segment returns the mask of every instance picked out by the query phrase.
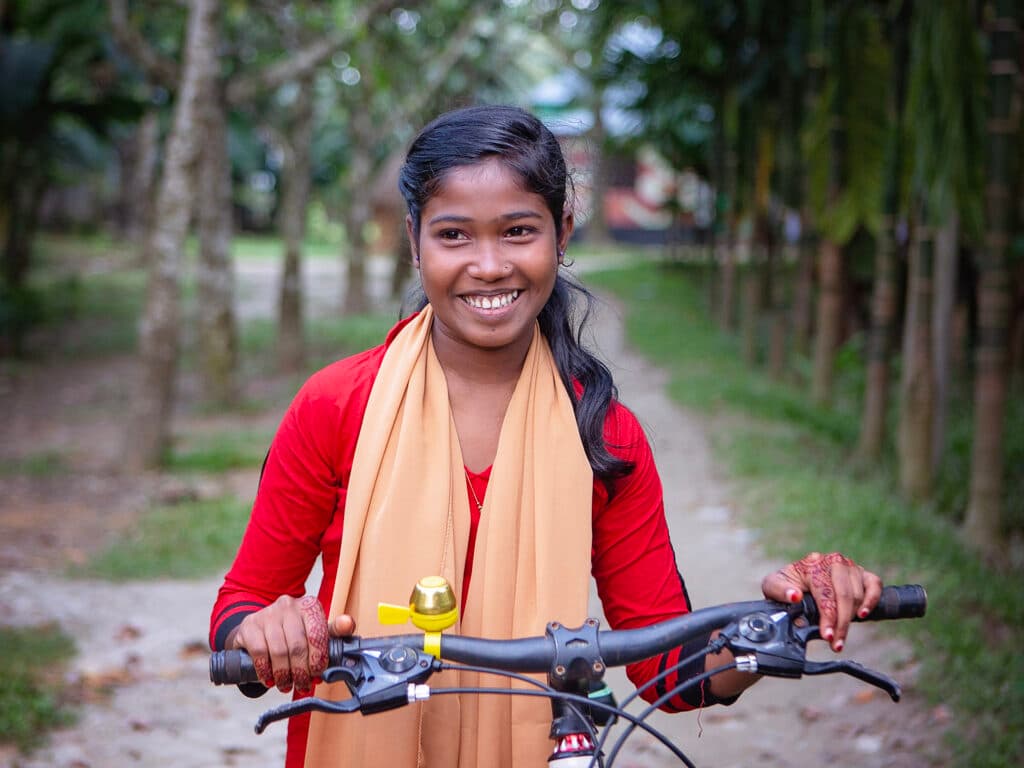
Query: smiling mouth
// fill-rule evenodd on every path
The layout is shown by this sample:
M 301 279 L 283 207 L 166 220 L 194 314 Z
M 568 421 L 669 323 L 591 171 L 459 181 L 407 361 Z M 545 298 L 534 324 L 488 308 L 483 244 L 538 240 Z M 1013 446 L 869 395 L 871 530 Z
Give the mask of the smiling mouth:
M 460 297 L 463 301 L 473 308 L 486 310 L 503 308 L 509 306 L 519 297 L 520 290 L 513 290 L 506 293 L 486 296 L 480 295 L 464 295 Z

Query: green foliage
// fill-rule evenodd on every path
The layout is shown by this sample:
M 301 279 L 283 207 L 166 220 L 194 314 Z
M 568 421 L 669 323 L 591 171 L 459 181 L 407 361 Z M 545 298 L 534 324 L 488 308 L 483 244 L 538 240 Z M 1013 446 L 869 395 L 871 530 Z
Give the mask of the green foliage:
M 0 743 L 12 744 L 25 751 L 39 745 L 48 729 L 67 724 L 72 720 L 72 713 L 60 703 L 62 669 L 74 652 L 74 643 L 53 624 L 35 627 L 19 628 L 0 627 Z
M 823 232 L 840 244 L 847 243 L 861 226 L 875 233 L 880 226 L 886 140 L 888 128 L 887 89 L 890 78 L 891 56 L 882 34 L 881 21 L 875 8 L 866 4 L 852 4 L 836 19 L 826 83 L 809 117 L 803 141 L 809 174 L 809 199 Z M 834 178 L 833 165 L 836 151 L 840 152 L 840 178 Z M 841 147 L 836 148 L 833 135 L 837 128 L 842 131 Z M 839 196 L 832 199 L 833 190 Z
M 1018 576 L 998 572 L 964 548 L 954 521 L 931 505 L 912 505 L 902 501 L 887 471 L 868 472 L 848 462 L 848 439 L 841 434 L 855 434 L 850 423 L 833 433 L 819 425 L 810 406 L 791 408 L 782 397 L 747 402 L 752 394 L 768 391 L 760 373 L 738 366 L 733 341 L 721 335 L 700 310 L 698 296 L 686 272 L 644 268 L 595 276 L 592 282 L 613 288 L 626 303 L 630 341 L 671 373 L 670 393 L 685 404 L 699 406 L 720 436 L 715 447 L 728 462 L 744 493 L 744 507 L 756 511 L 756 525 L 767 531 L 766 544 L 778 555 L 792 557 L 813 549 L 841 549 L 878 570 L 888 582 L 918 582 L 928 588 L 930 608 L 926 619 L 893 625 L 892 630 L 907 635 L 922 666 L 919 691 L 931 701 L 950 703 L 957 711 L 956 741 L 950 745 L 958 766 L 999 766 L 1019 764 L 1024 755 L 1024 670 L 1020 665 L 1017 639 L 1024 630 L 1024 589 Z M 1007 467 L 1021 466 L 1023 440 L 1015 435 L 1008 439 Z M 962 452 L 964 416 L 956 415 L 952 429 L 954 453 Z M 1021 425 L 1023 405 L 1011 407 L 1011 423 Z M 1015 479 L 1007 492 L 1020 495 L 1020 478 Z M 820 413 L 830 426 L 833 417 Z
M 223 568 L 234 554 L 243 534 L 249 515 L 249 505 L 235 498 L 222 498 L 189 502 L 154 509 L 142 516 L 134 528 L 84 565 L 71 567 L 71 575 L 103 578 L 118 581 L 135 579 L 194 578 L 208 576 Z
M 944 222 L 953 211 L 961 215 L 965 231 L 974 238 L 980 236 L 983 228 L 983 210 L 986 68 L 978 29 L 974 23 L 972 5 L 968 0 L 947 0 L 926 11 L 922 9 L 914 15 L 910 85 L 907 109 L 913 142 L 913 185 L 916 193 L 926 201 L 929 218 L 934 222 Z

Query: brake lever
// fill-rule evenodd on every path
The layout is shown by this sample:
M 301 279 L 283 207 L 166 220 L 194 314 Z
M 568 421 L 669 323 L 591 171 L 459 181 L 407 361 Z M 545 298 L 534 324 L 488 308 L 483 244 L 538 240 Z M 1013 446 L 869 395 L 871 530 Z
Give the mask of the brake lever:
M 721 630 L 720 636 L 726 640 L 727 646 L 737 658 L 747 657 L 743 663 L 754 665 L 751 670 L 767 675 L 788 678 L 799 678 L 804 672 L 807 641 L 816 635 L 817 627 L 799 626 L 802 617 L 791 613 L 786 606 L 780 605 L 777 611 L 758 611 L 745 616 Z
M 263 713 L 254 728 L 259 735 L 270 723 L 307 712 L 348 713 L 359 711 L 365 715 L 400 707 L 419 699 L 414 688 L 440 669 L 440 662 L 430 655 L 409 646 L 396 646 L 381 650 L 353 650 L 346 653 L 340 665 L 326 669 L 321 677 L 325 683 L 344 682 L 352 696 L 348 699 L 334 701 L 313 697 L 298 699 Z
M 808 675 L 818 675 L 838 673 L 844 673 L 883 690 L 887 693 L 894 702 L 899 702 L 901 695 L 901 688 L 895 680 L 882 673 L 870 669 L 852 660 L 838 660 L 827 662 L 805 662 L 804 673 Z
M 819 626 L 808 622 L 800 606 L 784 606 L 780 604 L 778 611 L 751 613 L 728 626 L 720 632 L 743 669 L 775 677 L 798 678 L 803 675 L 818 675 L 844 673 L 883 690 L 895 701 L 899 701 L 901 690 L 899 684 L 891 678 L 851 660 L 840 660 L 825 662 L 806 661 L 806 648 L 809 641 L 821 638 Z
M 269 724 L 300 714 L 315 711 L 330 713 L 346 713 L 358 711 L 360 707 L 360 700 L 356 697 L 340 701 L 330 701 L 314 697 L 309 697 L 289 702 L 261 714 L 255 726 L 255 731 L 257 735 L 261 734 Z

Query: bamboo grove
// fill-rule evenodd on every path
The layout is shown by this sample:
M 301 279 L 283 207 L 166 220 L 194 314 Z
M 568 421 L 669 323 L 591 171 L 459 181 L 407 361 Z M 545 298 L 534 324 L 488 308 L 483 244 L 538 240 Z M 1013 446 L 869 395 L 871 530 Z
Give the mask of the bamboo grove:
M 303 363 L 301 261 L 310 207 L 315 197 L 344 225 L 347 284 L 340 302 L 349 313 L 365 309 L 365 233 L 378 201 L 372 193 L 415 126 L 444 107 L 476 101 L 523 101 L 529 84 L 568 69 L 583 83 L 572 106 L 589 112 L 595 199 L 607 185 L 602 154 L 650 145 L 678 171 L 695 170 L 714 193 L 708 253 L 714 268 L 713 311 L 723 327 L 740 334 L 743 357 L 776 379 L 801 381 L 814 401 L 826 407 L 835 397 L 837 357 L 853 345 L 865 359 L 859 435 L 851 450 L 857 461 L 875 465 L 894 456 L 901 490 L 911 500 L 930 498 L 949 443 L 949 403 L 963 389 L 972 403 L 969 489 L 959 510 L 966 539 L 984 552 L 999 551 L 1009 532 L 1021 536 L 1024 521 L 1007 514 L 1008 480 L 1024 472 L 1006 458 L 1006 423 L 1024 387 L 1024 247 L 1021 1 L 1003 0 L 448 0 L 427 4 L 380 0 L 313 2 L 102 0 L 16 0 L 0 4 L 0 196 L 0 232 L 3 236 L 0 354 L 17 354 L 33 310 L 27 298 L 32 241 L 44 192 L 102 146 L 117 145 L 124 193 L 122 210 L 150 275 L 138 342 L 144 379 L 127 428 L 132 463 L 158 465 L 166 447 L 182 341 L 181 290 L 187 237 L 197 240 L 198 354 L 208 401 L 230 405 L 238 399 L 239 364 L 230 250 L 242 144 L 260 139 L 278 158 L 277 229 L 284 241 L 275 353 L 284 369 Z M 628 136 L 607 136 L 602 116 L 611 109 L 637 116 Z M 599 239 L 604 225 L 597 214 L 587 225 L 588 236 Z
M 963 514 L 963 531 L 970 544 L 991 554 L 1000 550 L 1010 529 L 1021 526 L 1006 516 L 1007 478 L 1024 470 L 1006 461 L 1004 427 L 1012 396 L 1020 397 L 1024 359 L 1024 223 L 1021 112 L 1021 4 L 1012 0 L 898 0 L 894 2 L 718 2 L 615 3 L 606 16 L 631 19 L 642 10 L 659 30 L 652 50 L 618 54 L 615 73 L 644 83 L 634 106 L 644 115 L 645 136 L 676 164 L 697 167 L 710 180 L 717 201 L 711 247 L 714 269 L 713 309 L 722 326 L 740 334 L 742 355 L 748 362 L 763 361 L 769 376 L 792 379 L 797 358 L 810 359 L 805 383 L 813 400 L 826 407 L 834 397 L 836 356 L 844 346 L 857 341 L 866 360 L 860 431 L 852 459 L 873 465 L 895 455 L 900 491 L 915 502 L 930 498 L 949 438 L 947 415 L 954 385 L 974 390 L 969 492 Z

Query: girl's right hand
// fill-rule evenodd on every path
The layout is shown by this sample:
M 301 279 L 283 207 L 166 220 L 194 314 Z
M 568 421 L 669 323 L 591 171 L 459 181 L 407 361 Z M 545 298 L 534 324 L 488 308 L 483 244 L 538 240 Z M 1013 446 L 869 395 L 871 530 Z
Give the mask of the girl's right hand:
M 323 672 L 328 662 L 328 638 L 351 635 L 355 628 L 354 620 L 349 615 L 338 615 L 329 626 L 322 606 L 316 597 L 311 595 L 298 599 L 286 595 L 278 598 L 274 603 L 246 617 L 228 639 L 227 649 L 245 649 L 251 657 L 261 681 L 267 688 L 276 687 L 282 692 L 288 693 L 293 686 L 301 693 L 311 692 L 314 680 Z

